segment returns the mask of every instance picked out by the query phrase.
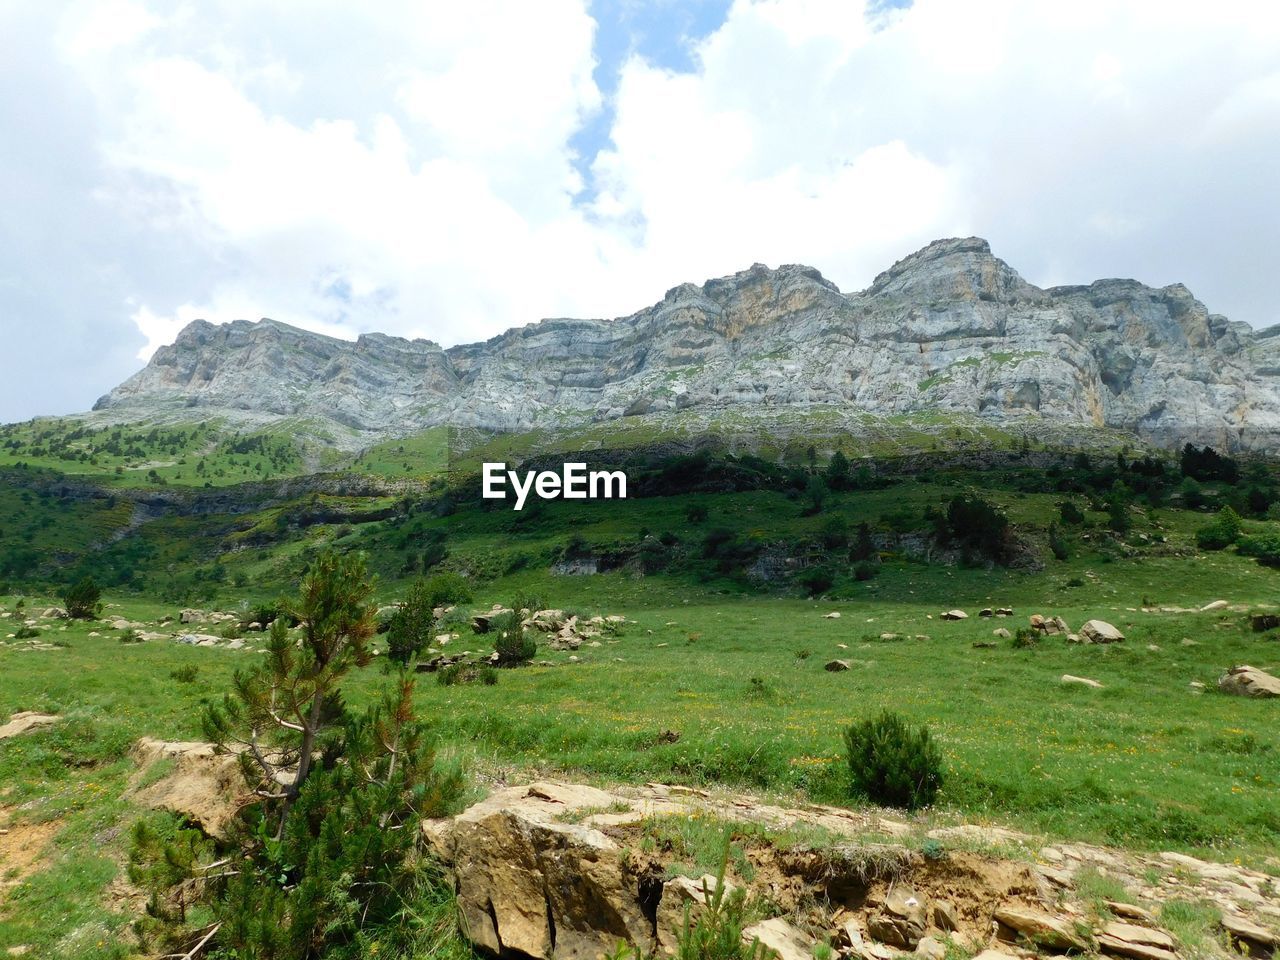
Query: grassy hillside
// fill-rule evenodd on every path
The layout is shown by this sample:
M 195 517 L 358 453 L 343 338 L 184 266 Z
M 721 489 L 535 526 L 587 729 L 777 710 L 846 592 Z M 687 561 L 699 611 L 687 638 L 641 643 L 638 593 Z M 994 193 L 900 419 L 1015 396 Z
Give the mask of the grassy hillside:
M 1274 702 L 1220 695 L 1216 677 L 1237 662 L 1280 673 L 1278 631 L 1253 632 L 1248 614 L 1279 609 L 1274 561 L 1276 470 L 1270 463 L 1237 464 L 1201 453 L 1189 459 L 1050 454 L 1019 440 L 1002 449 L 933 451 L 931 444 L 835 470 L 818 444 L 773 456 L 674 453 L 662 444 L 592 454 L 627 467 L 633 496 L 624 502 L 543 502 L 522 511 L 478 499 L 478 482 L 444 433 L 366 450 L 349 475 L 183 490 L 119 486 L 113 468 L 95 478 L 33 467 L 4 470 L 0 506 L 0 720 L 21 709 L 61 715 L 52 728 L 0 744 L 0 812 L 37 850 L 0 895 L 0 948 L 27 943 L 42 957 L 125 957 L 124 929 L 141 904 L 120 875 L 138 786 L 128 747 L 141 736 L 198 740 L 200 705 L 223 694 L 234 671 L 257 658 L 263 635 L 243 631 L 244 648 L 192 647 L 165 638 L 130 644 L 110 625 L 34 618 L 39 637 L 18 637 L 18 627 L 70 581 L 89 574 L 106 586 L 106 611 L 168 636 L 181 606 L 241 612 L 291 589 L 321 549 L 366 552 L 383 605 L 402 600 L 416 577 L 449 571 L 463 576 L 472 596 L 438 624 L 446 652 L 492 650 L 491 637 L 471 630 L 471 613 L 516 601 L 629 621 L 572 652 L 541 645 L 532 666 L 499 672 L 497 685 L 445 684 L 421 674 L 419 704 L 447 751 L 483 780 L 557 774 L 597 780 L 725 784 L 825 803 L 850 804 L 840 731 L 886 707 L 931 728 L 943 751 L 948 777 L 929 822 L 992 821 L 1050 836 L 1237 860 L 1280 875 Z M 1023 647 L 993 631 L 1023 627 L 1032 613 L 1063 617 L 1073 629 L 1092 617 L 1117 625 L 1128 639 L 1117 645 L 1072 644 L 1053 636 Z M 1237 543 L 1202 545 L 1225 506 L 1244 516 Z M 347 696 L 356 707 L 386 679 L 377 663 L 357 674 Z M 1012 618 L 979 618 L 979 609 L 1008 606 Z M 1064 674 L 1096 680 L 1101 690 L 1062 682 Z M 959 607 L 969 619 L 944 622 L 941 612 Z M 834 657 L 849 663 L 842 673 L 824 669 Z

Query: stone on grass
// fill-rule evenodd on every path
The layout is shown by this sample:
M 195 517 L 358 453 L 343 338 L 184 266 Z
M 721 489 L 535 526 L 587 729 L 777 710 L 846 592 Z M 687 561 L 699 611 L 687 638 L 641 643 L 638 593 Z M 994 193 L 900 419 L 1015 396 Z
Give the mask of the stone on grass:
M 1083 640 L 1088 643 L 1100 644 L 1124 641 L 1125 637 L 1114 625 L 1102 620 L 1088 620 L 1080 629 L 1080 635 Z
M 31 711 L 24 711 L 13 714 L 7 723 L 0 725 L 0 740 L 4 740 L 53 725 L 59 720 L 60 716 Z
M 841 659 L 833 659 L 825 664 L 825 670 L 829 672 L 842 672 L 850 669 L 850 665 L 848 661 Z
M 949 621 L 955 621 L 967 619 L 968 615 L 965 611 L 958 609 L 952 609 L 941 614 L 941 619 Z
M 1266 698 L 1280 697 L 1280 679 L 1260 669 L 1247 665 L 1237 665 L 1229 669 L 1218 681 L 1218 687 L 1222 692 L 1235 695 Z
M 1065 683 L 1082 685 L 1097 689 L 1100 689 L 1104 686 L 1099 682 L 1089 678 L 1081 677 L 1068 674 L 1063 674 L 1060 682 Z

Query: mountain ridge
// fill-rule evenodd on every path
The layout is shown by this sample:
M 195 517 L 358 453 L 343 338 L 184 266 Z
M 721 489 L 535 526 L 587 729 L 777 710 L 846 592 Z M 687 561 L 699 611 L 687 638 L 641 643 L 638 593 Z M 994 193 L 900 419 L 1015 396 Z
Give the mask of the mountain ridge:
M 160 413 L 234 411 L 260 418 L 309 417 L 370 437 L 403 435 L 441 424 L 505 431 L 564 427 L 693 408 L 715 410 L 830 405 L 877 414 L 962 413 L 1007 423 L 1028 417 L 1124 430 L 1160 446 L 1190 441 L 1234 449 L 1273 451 L 1280 441 L 1280 338 L 1212 313 L 1181 284 L 1155 288 L 1124 278 L 1040 289 L 1026 281 L 979 237 L 936 240 L 883 270 L 863 291 L 843 293 L 817 270 L 804 265 L 754 266 L 725 277 L 671 287 L 659 302 L 627 316 L 609 319 L 550 318 L 506 331 L 485 341 L 444 348 L 432 341 L 370 333 L 348 342 L 269 320 L 218 325 L 195 320 L 141 370 L 99 400 L 94 410 L 111 419 L 140 419 Z

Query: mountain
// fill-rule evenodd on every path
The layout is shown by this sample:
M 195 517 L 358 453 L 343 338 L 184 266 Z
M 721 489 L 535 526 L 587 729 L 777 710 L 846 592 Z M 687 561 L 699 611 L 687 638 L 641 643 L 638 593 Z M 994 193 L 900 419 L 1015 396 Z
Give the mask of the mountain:
M 142 370 L 98 401 L 99 416 L 120 421 L 227 416 L 257 424 L 287 418 L 321 423 L 348 440 L 403 436 L 440 424 L 504 431 L 569 427 L 636 416 L 691 410 L 708 415 L 822 407 L 880 415 L 928 412 L 975 416 L 991 422 L 1113 428 L 1165 447 L 1191 441 L 1233 449 L 1275 451 L 1280 436 L 1280 327 L 1260 332 L 1210 312 L 1181 284 L 1156 289 L 1120 278 L 1045 289 L 1028 284 L 979 238 L 937 240 L 882 272 L 867 290 L 845 294 L 809 266 L 756 266 L 728 277 L 674 287 L 655 305 L 616 320 L 553 319 L 510 330 L 488 341 L 443 349 L 429 341 L 368 334 L 351 343 L 267 320 L 216 325 L 196 320 Z

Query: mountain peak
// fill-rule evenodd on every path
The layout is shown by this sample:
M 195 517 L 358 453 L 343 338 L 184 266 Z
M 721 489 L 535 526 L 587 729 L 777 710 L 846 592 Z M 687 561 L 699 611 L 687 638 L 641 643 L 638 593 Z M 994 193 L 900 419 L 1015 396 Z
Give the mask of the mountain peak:
M 1008 264 L 993 255 L 989 243 L 980 237 L 938 239 L 904 258 L 876 277 L 867 293 L 871 295 L 894 295 L 924 300 L 928 302 L 939 300 L 992 300 L 1007 301 L 1027 296 L 1034 291 Z

